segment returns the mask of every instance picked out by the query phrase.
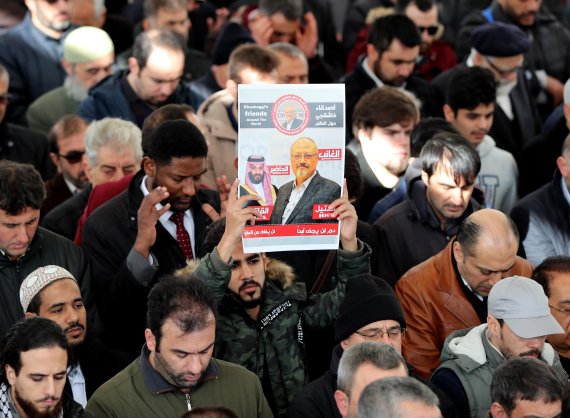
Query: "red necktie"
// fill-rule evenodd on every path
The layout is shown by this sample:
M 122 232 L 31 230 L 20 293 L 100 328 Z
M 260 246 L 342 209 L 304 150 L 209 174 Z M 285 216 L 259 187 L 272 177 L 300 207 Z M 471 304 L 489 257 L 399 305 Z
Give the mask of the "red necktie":
M 190 237 L 184 225 L 184 212 L 176 212 L 171 215 L 169 219 L 176 225 L 176 233 L 177 241 L 183 253 L 187 260 L 192 260 L 193 256 Z

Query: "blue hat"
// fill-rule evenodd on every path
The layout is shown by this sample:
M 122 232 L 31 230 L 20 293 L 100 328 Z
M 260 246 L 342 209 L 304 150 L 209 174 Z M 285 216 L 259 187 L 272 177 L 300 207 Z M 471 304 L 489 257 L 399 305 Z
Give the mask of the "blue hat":
M 474 49 L 481 54 L 488 56 L 499 57 L 509 57 L 525 53 L 529 49 L 531 44 L 528 35 L 521 29 L 515 25 L 501 22 L 494 22 L 482 25 L 476 28 L 473 32 L 471 38 L 471 44 Z

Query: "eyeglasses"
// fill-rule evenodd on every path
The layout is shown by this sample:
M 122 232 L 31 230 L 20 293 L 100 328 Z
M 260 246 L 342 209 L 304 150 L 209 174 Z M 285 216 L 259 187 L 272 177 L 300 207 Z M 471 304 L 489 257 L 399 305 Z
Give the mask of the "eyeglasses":
M 85 151 L 80 151 L 74 150 L 76 151 L 71 151 L 66 155 L 58 154 L 58 156 L 67 160 L 70 164 L 74 164 L 79 163 L 82 159 L 82 158 L 85 153 Z
M 313 158 L 318 155 L 316 154 L 312 154 L 306 153 L 304 154 L 295 154 L 291 155 L 292 158 L 296 160 L 300 160 L 302 158 L 306 160 Z
M 520 65 L 510 68 L 501 68 L 497 66 L 486 56 L 484 56 L 484 58 L 492 69 L 496 71 L 501 77 L 507 76 L 516 72 L 520 69 L 522 68 L 522 62 Z
M 9 100 L 11 99 L 11 95 L 9 94 L 3 94 L 5 95 L 0 95 L 0 105 L 4 105 L 8 104 Z
M 426 26 L 428 27 L 421 26 L 417 26 L 420 32 L 421 33 L 426 32 L 431 36 L 432 36 L 436 35 L 440 27 L 439 25 L 434 25 L 432 26 Z
M 570 308 L 560 308 L 550 305 L 549 306 L 549 307 L 564 314 L 569 315 L 570 315 Z
M 356 335 L 357 334 L 363 337 L 368 340 L 375 340 L 382 339 L 386 333 L 390 339 L 394 340 L 398 340 L 402 337 L 403 338 L 407 329 L 405 328 L 394 327 L 387 330 L 379 329 L 371 329 L 363 331 L 356 331 Z

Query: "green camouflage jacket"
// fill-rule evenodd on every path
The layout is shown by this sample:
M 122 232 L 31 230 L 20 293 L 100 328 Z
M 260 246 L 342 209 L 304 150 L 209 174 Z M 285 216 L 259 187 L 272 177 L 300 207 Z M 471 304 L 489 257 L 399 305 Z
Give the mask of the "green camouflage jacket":
M 338 277 L 333 279 L 337 284 L 334 289 L 326 293 L 309 295 L 304 283 L 296 282 L 293 268 L 280 261 L 271 259 L 266 270 L 266 283 L 258 321 L 251 319 L 234 296 L 226 290 L 230 277 L 230 265 L 223 262 L 219 257 L 216 250 L 203 258 L 197 266 L 189 266 L 180 274 L 187 275 L 194 269 L 194 274 L 204 280 L 215 293 L 218 303 L 218 311 L 217 334 L 215 356 L 224 360 L 242 365 L 263 379 L 265 358 L 274 398 L 277 405 L 279 416 L 285 416 L 288 405 L 306 381 L 302 322 L 310 327 L 325 327 L 333 324 L 337 317 L 340 304 L 345 293 L 345 286 L 350 277 L 369 272 L 370 248 L 359 241 L 359 250 L 354 252 L 338 250 L 337 265 Z M 226 269 L 217 271 L 213 266 L 225 265 Z

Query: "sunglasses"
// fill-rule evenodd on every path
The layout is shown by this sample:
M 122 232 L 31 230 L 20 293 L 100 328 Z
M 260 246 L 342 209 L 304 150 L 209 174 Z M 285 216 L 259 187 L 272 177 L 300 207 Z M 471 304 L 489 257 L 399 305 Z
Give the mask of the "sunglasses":
M 11 96 L 10 94 L 3 94 L 5 95 L 0 95 L 0 105 L 4 105 L 8 104 L 9 100 L 10 100 Z
M 82 158 L 85 153 L 85 151 L 71 151 L 66 155 L 59 154 L 58 153 L 59 157 L 63 158 L 69 162 L 70 164 L 74 164 L 79 163 L 82 159 Z
M 439 25 L 433 25 L 435 26 L 430 26 L 426 27 L 422 26 L 418 26 L 420 33 L 426 32 L 431 36 L 432 36 L 436 35 L 440 27 Z

